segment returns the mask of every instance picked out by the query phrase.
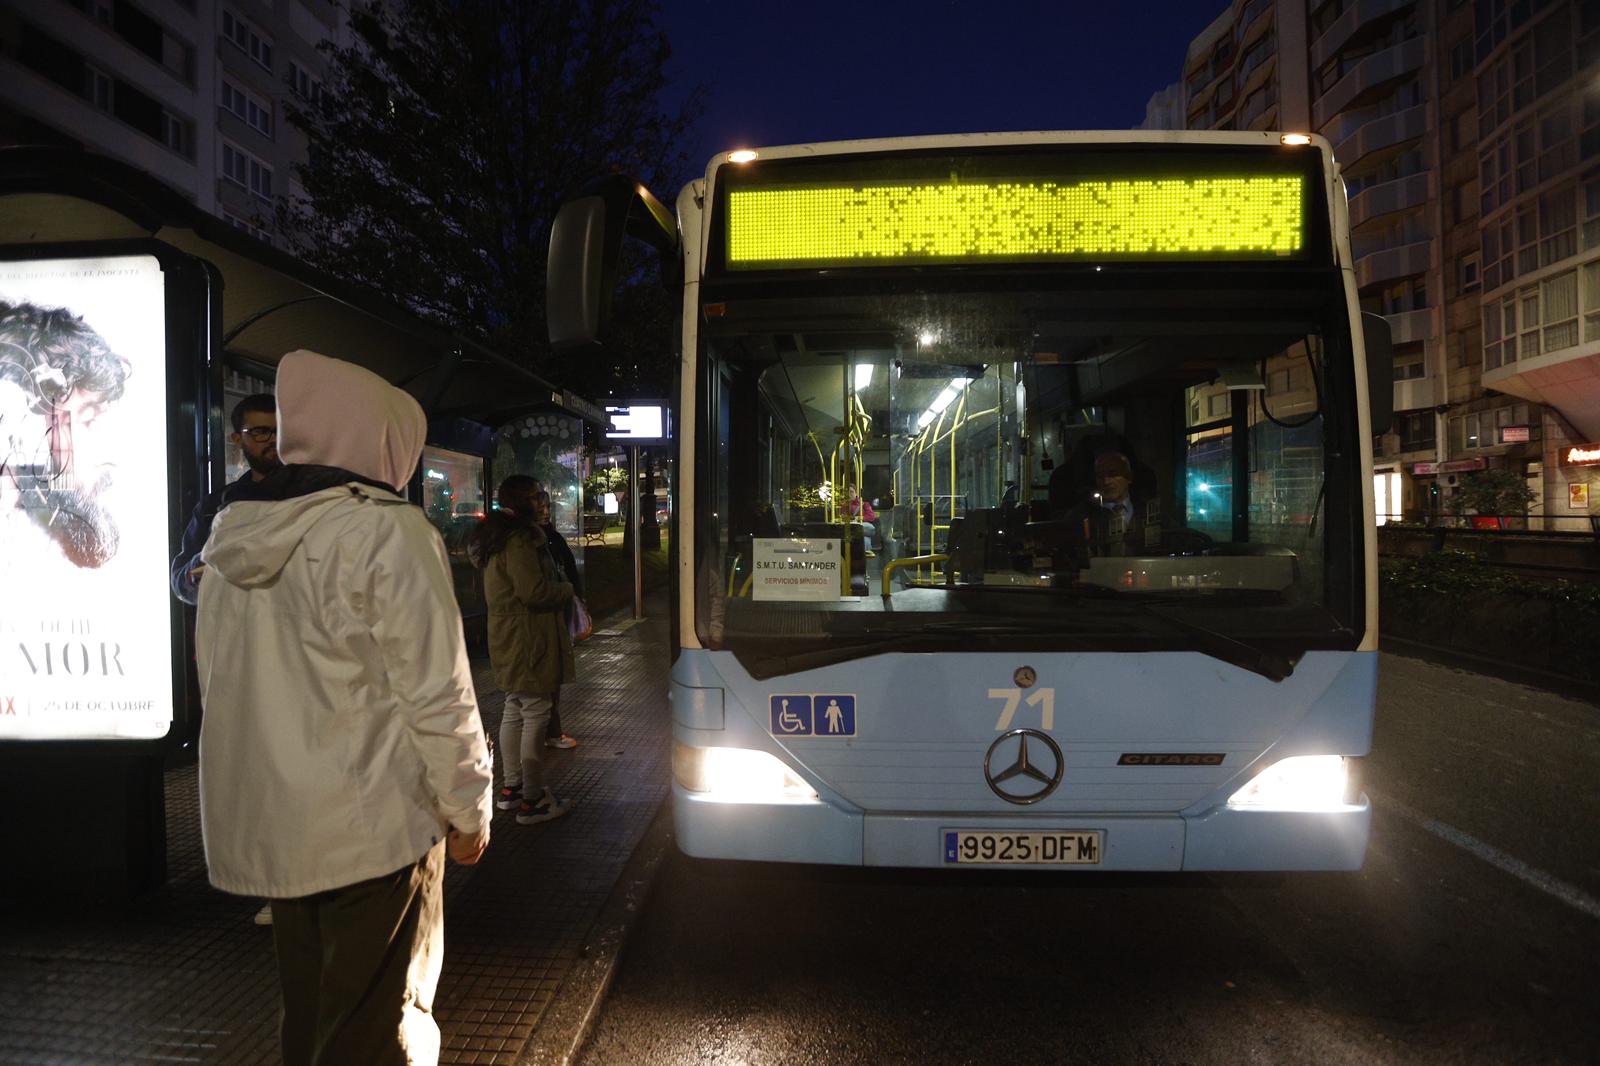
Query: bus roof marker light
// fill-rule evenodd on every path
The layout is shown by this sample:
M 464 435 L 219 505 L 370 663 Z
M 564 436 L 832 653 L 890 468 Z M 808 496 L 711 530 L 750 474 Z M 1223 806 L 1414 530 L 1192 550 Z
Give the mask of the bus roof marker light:
M 751 162 L 760 157 L 756 151 L 748 149 L 740 149 L 729 152 L 726 158 L 729 163 L 738 164 L 743 164 Z
M 1286 146 L 1305 146 L 1311 144 L 1311 136 L 1301 133 L 1285 133 L 1280 138 L 1280 143 Z

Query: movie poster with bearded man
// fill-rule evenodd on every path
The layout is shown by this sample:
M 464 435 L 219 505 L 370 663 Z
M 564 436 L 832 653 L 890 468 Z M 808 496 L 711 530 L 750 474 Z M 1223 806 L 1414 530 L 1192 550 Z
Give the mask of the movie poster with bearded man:
M 167 582 L 169 544 L 165 303 L 163 272 L 153 256 L 0 262 L 0 692 L 0 739 L 155 739 L 167 734 L 173 717 L 171 612 Z

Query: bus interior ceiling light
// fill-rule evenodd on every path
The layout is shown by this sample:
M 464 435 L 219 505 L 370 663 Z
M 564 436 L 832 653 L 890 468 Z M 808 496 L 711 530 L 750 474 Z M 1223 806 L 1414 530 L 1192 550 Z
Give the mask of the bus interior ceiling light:
M 1279 810 L 1302 811 L 1337 810 L 1345 806 L 1347 771 L 1344 757 L 1336 755 L 1306 755 L 1288 757 L 1271 764 L 1229 798 L 1227 806 Z
M 704 795 L 708 799 L 736 802 L 774 802 L 815 800 L 818 794 L 789 767 L 770 753 L 758 750 L 724 747 L 697 748 L 674 742 L 673 774 L 686 790 Z
M 740 149 L 729 152 L 727 156 L 727 161 L 734 164 L 744 164 L 755 160 L 759 157 L 756 151 L 748 149 Z

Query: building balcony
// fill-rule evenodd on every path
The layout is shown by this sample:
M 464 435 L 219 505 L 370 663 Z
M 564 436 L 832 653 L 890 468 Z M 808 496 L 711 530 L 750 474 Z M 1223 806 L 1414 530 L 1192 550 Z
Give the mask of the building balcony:
M 1433 375 L 1429 374 L 1421 378 L 1413 378 L 1394 382 L 1393 408 L 1396 412 L 1424 410 L 1435 407 L 1440 402 L 1437 398 L 1437 384 Z M 1391 315 L 1390 322 L 1395 319 Z
M 1555 352 L 1518 360 L 1483 374 L 1483 387 L 1553 407 L 1575 428 L 1584 440 L 1600 440 L 1600 342 L 1589 342 Z
M 1374 152 L 1420 138 L 1427 132 L 1427 105 L 1418 105 L 1365 123 L 1337 143 L 1333 155 L 1345 169 Z
M 1433 340 L 1433 313 L 1431 309 L 1425 308 L 1384 316 L 1390 326 L 1392 343 L 1397 344 L 1423 342 Z
M 1355 230 L 1367 222 L 1395 212 L 1424 207 L 1434 194 L 1432 171 L 1422 172 L 1367 188 L 1350 200 L 1350 229 Z
M 1252 58 L 1251 66 L 1247 69 L 1241 69 L 1237 76 L 1239 84 L 1238 90 L 1241 97 L 1266 83 L 1270 74 L 1275 68 L 1274 60 L 1278 57 L 1275 51 L 1268 51 Z
M 1311 65 L 1313 69 L 1319 68 L 1349 42 L 1358 30 L 1373 23 L 1387 15 L 1412 7 L 1416 0 L 1361 0 L 1348 8 L 1313 44 L 1311 50 Z
M 1429 238 L 1405 245 L 1373 251 L 1357 259 L 1355 263 L 1357 287 L 1364 290 L 1370 286 L 1425 273 L 1431 266 L 1433 241 Z
M 147 172 L 193 200 L 204 179 L 195 162 L 184 158 L 161 142 L 96 108 L 89 102 L 9 57 L 0 54 L 0 83 L 7 85 L 6 102 L 27 116 L 50 126 L 106 155 L 119 159 Z
M 1263 36 L 1273 22 L 1262 17 L 1272 12 L 1274 8 L 1274 0 L 1252 0 L 1244 9 L 1239 20 L 1239 46 L 1242 52 L 1256 40 Z
M 1321 129 L 1331 117 L 1351 106 L 1364 96 L 1369 96 L 1389 83 L 1421 69 L 1425 59 L 1427 38 L 1419 36 L 1365 58 L 1316 102 L 1313 108 L 1313 122 Z

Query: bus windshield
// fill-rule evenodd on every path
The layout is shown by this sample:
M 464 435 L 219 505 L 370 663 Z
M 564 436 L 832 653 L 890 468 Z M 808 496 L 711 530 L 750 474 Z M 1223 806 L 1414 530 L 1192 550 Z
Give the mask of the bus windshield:
M 728 300 L 703 319 L 696 562 L 697 621 L 706 647 L 732 650 L 751 673 L 768 676 L 888 650 L 1200 650 L 1279 678 L 1310 648 L 1355 648 L 1360 628 L 1359 495 L 1349 326 L 1336 273 L 1286 280 L 1258 272 L 1225 284 L 1102 278 L 1044 285 L 1008 280 L 1002 292 L 880 291 Z

